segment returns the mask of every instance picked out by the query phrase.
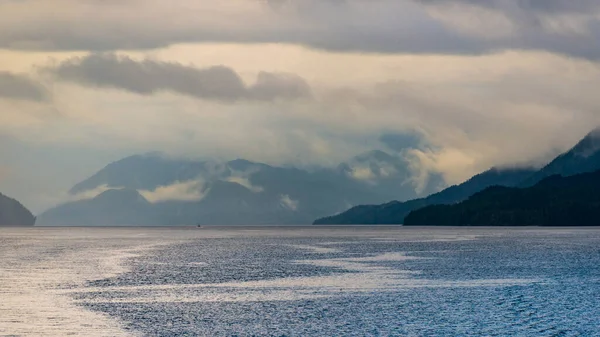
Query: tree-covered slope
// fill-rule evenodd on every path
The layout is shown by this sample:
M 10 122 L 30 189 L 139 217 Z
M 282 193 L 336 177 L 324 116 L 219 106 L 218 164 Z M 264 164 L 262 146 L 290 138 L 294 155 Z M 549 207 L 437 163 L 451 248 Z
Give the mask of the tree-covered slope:
M 523 182 L 521 186 L 525 187 L 533 185 L 545 178 L 554 175 L 568 176 L 583 173 L 596 171 L 600 169 L 600 129 L 595 129 L 589 133 L 572 148 L 568 151 L 560 155 Z
M 31 212 L 20 203 L 16 200 L 8 197 L 0 193 L 0 226 L 33 226 L 36 219 Z
M 490 187 L 481 192 L 475 194 L 465 201 L 452 205 L 432 205 L 414 211 L 407 215 L 404 222 L 404 226 L 423 226 L 427 225 L 436 226 L 600 226 L 600 171 L 566 177 L 556 175 L 548 177 L 534 186 L 523 188 L 514 188 L 498 186 Z

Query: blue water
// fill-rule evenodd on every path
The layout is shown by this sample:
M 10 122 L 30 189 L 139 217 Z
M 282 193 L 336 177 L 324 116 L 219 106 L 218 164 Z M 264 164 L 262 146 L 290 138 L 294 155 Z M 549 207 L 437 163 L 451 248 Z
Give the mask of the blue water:
M 0 335 L 22 334 L 53 335 L 66 332 L 55 327 L 62 324 L 72 335 L 213 336 L 600 336 L 600 229 L 480 229 L 375 227 L 344 227 L 340 228 L 109 229 L 0 229 L 0 257 L 0 270 L 9 271 L 0 275 L 0 295 L 9 299 L 13 306 L 0 304 Z M 36 299 L 21 295 L 29 287 L 38 300 L 37 307 L 53 306 L 60 308 L 40 313 L 35 307 Z

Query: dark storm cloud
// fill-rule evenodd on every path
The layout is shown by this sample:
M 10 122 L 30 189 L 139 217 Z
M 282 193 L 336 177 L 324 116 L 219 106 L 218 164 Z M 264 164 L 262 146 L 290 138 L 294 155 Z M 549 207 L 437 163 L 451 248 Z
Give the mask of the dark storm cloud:
M 240 0 L 226 4 L 219 2 L 198 2 L 183 0 L 169 2 L 73 0 L 60 0 L 68 10 L 49 15 L 47 0 L 28 0 L 16 2 L 0 3 L 0 47 L 27 50 L 82 50 L 105 51 L 121 49 L 153 49 L 181 43 L 290 43 L 331 51 L 344 51 L 402 53 L 477 54 L 509 49 L 544 50 L 563 54 L 596 59 L 600 57 L 600 1 L 592 0 L 401 0 Z M 492 20 L 472 12 L 471 8 L 481 8 L 499 15 L 511 25 L 510 34 L 500 35 Z M 460 6 L 451 12 L 443 8 L 447 4 Z
M 85 57 L 75 58 L 65 61 L 57 66 L 48 70 L 61 80 L 73 82 L 87 86 L 120 89 L 143 95 L 150 95 L 160 91 L 169 91 L 198 98 L 230 102 L 241 100 L 255 100 L 266 101 L 278 99 L 294 99 L 310 97 L 311 93 L 310 87 L 301 77 L 290 74 L 285 74 L 261 72 L 253 85 L 246 85 L 235 71 L 225 66 L 215 66 L 207 68 L 197 68 L 176 63 L 163 62 L 149 60 L 137 61 L 125 56 L 119 56 L 112 54 L 92 54 Z
M 502 37 L 490 38 L 485 35 L 494 32 L 494 26 L 486 24 L 489 19 L 476 14 L 470 17 L 466 16 L 455 21 L 460 26 L 470 21 L 482 20 L 477 26 L 471 27 L 473 34 L 470 39 L 468 34 L 460 35 L 472 41 L 476 41 L 475 45 L 488 51 L 511 49 L 534 50 L 543 50 L 573 56 L 594 59 L 600 58 L 600 5 L 600 1 L 594 0 L 575 0 L 569 1 L 557 0 L 413 0 L 431 9 L 437 9 L 442 13 L 450 8 L 446 5 L 459 6 L 457 12 L 451 15 L 460 15 L 460 12 L 468 13 L 470 9 L 484 9 L 510 22 L 512 32 Z M 446 25 L 451 30 L 453 25 Z
M 24 75 L 19 75 L 0 71 L 0 98 L 5 98 L 22 100 L 37 101 L 39 102 L 47 99 L 47 93 L 44 87 L 37 82 Z

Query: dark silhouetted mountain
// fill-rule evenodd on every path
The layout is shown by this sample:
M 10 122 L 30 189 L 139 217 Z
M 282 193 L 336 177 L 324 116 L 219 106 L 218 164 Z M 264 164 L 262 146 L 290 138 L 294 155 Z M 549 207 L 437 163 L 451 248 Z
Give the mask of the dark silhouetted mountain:
M 70 192 L 72 199 L 85 199 L 59 206 L 40 215 L 38 223 L 42 225 L 100 225 L 135 224 L 188 225 L 197 223 L 226 225 L 247 224 L 308 224 L 315 218 L 340 211 L 361 203 L 379 203 L 392 199 L 408 199 L 418 197 L 408 166 L 408 161 L 400 155 L 393 155 L 380 151 L 371 151 L 355 157 L 335 168 L 302 169 L 291 167 L 279 167 L 238 159 L 227 162 L 201 161 L 169 158 L 154 154 L 132 156 L 110 164 L 89 178 L 75 185 Z M 105 201 L 103 197 L 107 192 L 89 200 L 94 193 L 107 190 L 120 191 L 113 198 L 115 203 Z M 124 198 L 124 191 L 135 191 L 146 200 L 140 204 L 136 198 Z M 432 183 L 426 189 L 433 190 Z M 439 180 L 430 179 L 438 185 Z
M 595 129 L 586 136 L 570 150 L 558 156 L 548 164 L 523 182 L 521 186 L 525 187 L 533 185 L 545 178 L 549 176 L 556 175 L 568 176 L 572 175 L 600 170 L 600 129 Z
M 31 212 L 20 203 L 16 200 L 8 197 L 0 193 L 0 226 L 34 226 L 36 219 Z
M 380 205 L 362 205 L 354 207 L 340 214 L 316 220 L 314 224 L 322 225 L 329 224 L 402 224 L 406 215 L 416 209 L 430 205 L 437 204 L 451 204 L 459 202 L 467 198 L 473 194 L 493 185 L 511 186 L 515 186 L 535 172 L 535 170 L 526 168 L 507 168 L 505 169 L 493 168 L 475 176 L 461 184 L 449 187 L 440 192 L 431 195 L 425 198 L 411 200 L 404 202 L 394 201 Z
M 404 226 L 423 226 L 427 225 L 442 226 L 600 226 L 600 171 L 565 177 L 555 175 L 545 178 L 534 186 L 523 188 L 515 188 L 496 186 L 490 187 L 457 204 L 451 205 L 438 205 L 428 206 L 414 211 L 407 215 L 404 222 Z

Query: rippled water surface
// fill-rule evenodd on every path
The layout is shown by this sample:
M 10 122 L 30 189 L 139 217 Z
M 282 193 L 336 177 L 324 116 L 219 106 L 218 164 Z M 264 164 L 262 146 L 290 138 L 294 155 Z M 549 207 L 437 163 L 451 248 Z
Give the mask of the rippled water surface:
M 64 228 L 0 229 L 0 336 L 390 336 L 600 336 L 600 229 L 485 229 L 374 227 L 296 228 Z

